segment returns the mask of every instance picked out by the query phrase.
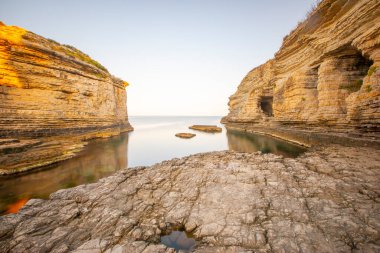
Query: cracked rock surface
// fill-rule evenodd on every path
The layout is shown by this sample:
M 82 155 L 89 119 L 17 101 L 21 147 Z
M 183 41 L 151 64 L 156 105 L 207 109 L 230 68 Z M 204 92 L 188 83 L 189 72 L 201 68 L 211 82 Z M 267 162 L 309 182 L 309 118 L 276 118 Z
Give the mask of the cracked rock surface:
M 183 158 L 163 162 L 153 166 L 122 170 L 96 183 L 58 191 L 52 194 L 49 200 L 30 200 L 19 213 L 0 217 L 0 252 L 128 252 L 175 252 L 160 243 L 160 236 L 174 227 L 182 226 L 186 231 L 194 233 L 197 244 L 194 252 L 380 252 L 380 149 L 329 146 L 316 148 L 298 158 L 284 158 L 271 154 L 252 154 L 227 151 L 198 154 Z

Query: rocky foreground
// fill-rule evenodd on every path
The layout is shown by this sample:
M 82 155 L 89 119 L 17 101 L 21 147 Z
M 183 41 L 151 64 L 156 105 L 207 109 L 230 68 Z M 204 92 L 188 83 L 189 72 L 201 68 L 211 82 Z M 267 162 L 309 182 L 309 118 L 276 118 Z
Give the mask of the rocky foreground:
M 141 167 L 123 170 L 96 183 L 59 191 L 52 194 L 49 200 L 30 200 L 19 213 L 0 217 L 0 252 L 174 252 L 160 244 L 160 236 L 175 227 L 182 227 L 189 232 L 193 232 L 198 243 L 194 252 L 380 252 L 380 149 L 329 146 L 325 148 L 316 148 L 296 159 L 284 158 L 271 154 L 252 154 L 227 151 L 198 154 L 183 158 L 163 162 L 150 167 Z

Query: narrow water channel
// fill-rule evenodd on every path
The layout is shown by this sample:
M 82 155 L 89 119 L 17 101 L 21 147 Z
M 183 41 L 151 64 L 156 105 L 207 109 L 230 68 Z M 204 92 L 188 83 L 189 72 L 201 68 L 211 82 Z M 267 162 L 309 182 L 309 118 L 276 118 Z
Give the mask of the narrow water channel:
M 233 131 L 227 131 L 223 127 L 223 132 L 213 134 L 190 130 L 188 126 L 195 124 L 207 124 L 223 126 L 219 123 L 221 117 L 131 117 L 130 120 L 136 131 L 111 138 L 92 141 L 79 155 L 72 159 L 55 164 L 48 169 L 14 177 L 0 178 L 0 213 L 3 214 L 16 212 L 21 207 L 31 198 L 48 198 L 49 194 L 60 189 L 72 187 L 82 184 L 94 182 L 103 177 L 107 176 L 120 169 L 143 165 L 150 165 L 165 160 L 197 153 L 230 149 L 242 152 L 253 152 L 260 151 L 264 153 L 273 153 L 288 157 L 295 157 L 307 150 L 303 147 L 270 137 Z M 181 139 L 174 136 L 177 132 L 189 132 L 197 134 L 193 139 Z

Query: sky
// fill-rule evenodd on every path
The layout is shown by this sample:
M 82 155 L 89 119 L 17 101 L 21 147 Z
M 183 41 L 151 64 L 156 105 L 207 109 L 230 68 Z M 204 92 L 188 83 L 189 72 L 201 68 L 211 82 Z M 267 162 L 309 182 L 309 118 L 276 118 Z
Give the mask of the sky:
M 250 70 L 272 58 L 281 45 L 283 37 L 289 33 L 306 14 L 315 0 L 102 0 L 32 0 L 0 0 L 0 20 L 6 24 L 19 26 L 60 43 L 74 46 L 92 57 L 108 69 L 110 73 L 130 83 L 127 89 L 127 106 L 129 115 L 166 115 L 181 116 L 200 115 L 204 116 L 213 115 L 222 116 L 228 113 L 228 97 L 232 95 L 243 78 Z

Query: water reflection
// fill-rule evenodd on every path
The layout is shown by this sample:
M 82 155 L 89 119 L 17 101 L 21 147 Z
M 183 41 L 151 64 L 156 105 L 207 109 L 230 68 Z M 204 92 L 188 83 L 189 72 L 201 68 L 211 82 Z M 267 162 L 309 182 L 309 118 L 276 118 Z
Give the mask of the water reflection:
M 306 148 L 275 138 L 267 136 L 235 131 L 227 131 L 227 135 L 228 143 L 229 150 L 252 153 L 255 152 L 260 151 L 263 153 L 272 153 L 286 157 L 296 157 L 302 153 L 306 151 Z
M 4 213 L 7 214 L 15 213 L 18 212 L 19 209 L 25 205 L 30 198 L 22 198 L 20 199 L 15 202 L 8 205 Z
M 264 153 L 270 152 L 293 158 L 306 150 L 304 148 L 270 137 L 231 131 L 227 131 L 224 127 L 222 133 L 211 134 L 191 131 L 188 127 L 195 124 L 219 125 L 220 117 L 131 117 L 130 121 L 135 128 L 134 132 L 107 139 L 93 141 L 77 156 L 69 160 L 58 163 L 45 170 L 7 178 L 0 178 L 0 214 L 16 212 L 31 198 L 48 198 L 49 194 L 63 188 L 73 187 L 82 184 L 94 182 L 103 177 L 107 176 L 120 169 L 143 165 L 150 165 L 165 160 L 197 153 L 229 149 L 244 152 L 253 152 L 260 151 Z M 175 137 L 175 133 L 186 131 L 196 133 L 195 137 L 191 139 L 182 139 Z
M 183 231 L 173 231 L 168 235 L 162 236 L 161 239 L 161 243 L 167 246 L 168 247 L 173 248 L 177 251 L 181 250 L 181 251 L 185 252 L 189 252 L 193 250 L 196 245 L 196 243 L 195 239 L 188 237 L 187 233 Z
M 121 136 L 93 141 L 76 157 L 59 163 L 48 169 L 19 176 L 6 178 L 0 178 L 0 214 L 17 212 L 30 198 L 48 198 L 49 194 L 60 189 L 72 187 L 82 184 L 94 182 L 103 177 L 107 176 L 120 169 L 127 167 L 128 163 L 127 157 L 128 147 L 128 133 Z

